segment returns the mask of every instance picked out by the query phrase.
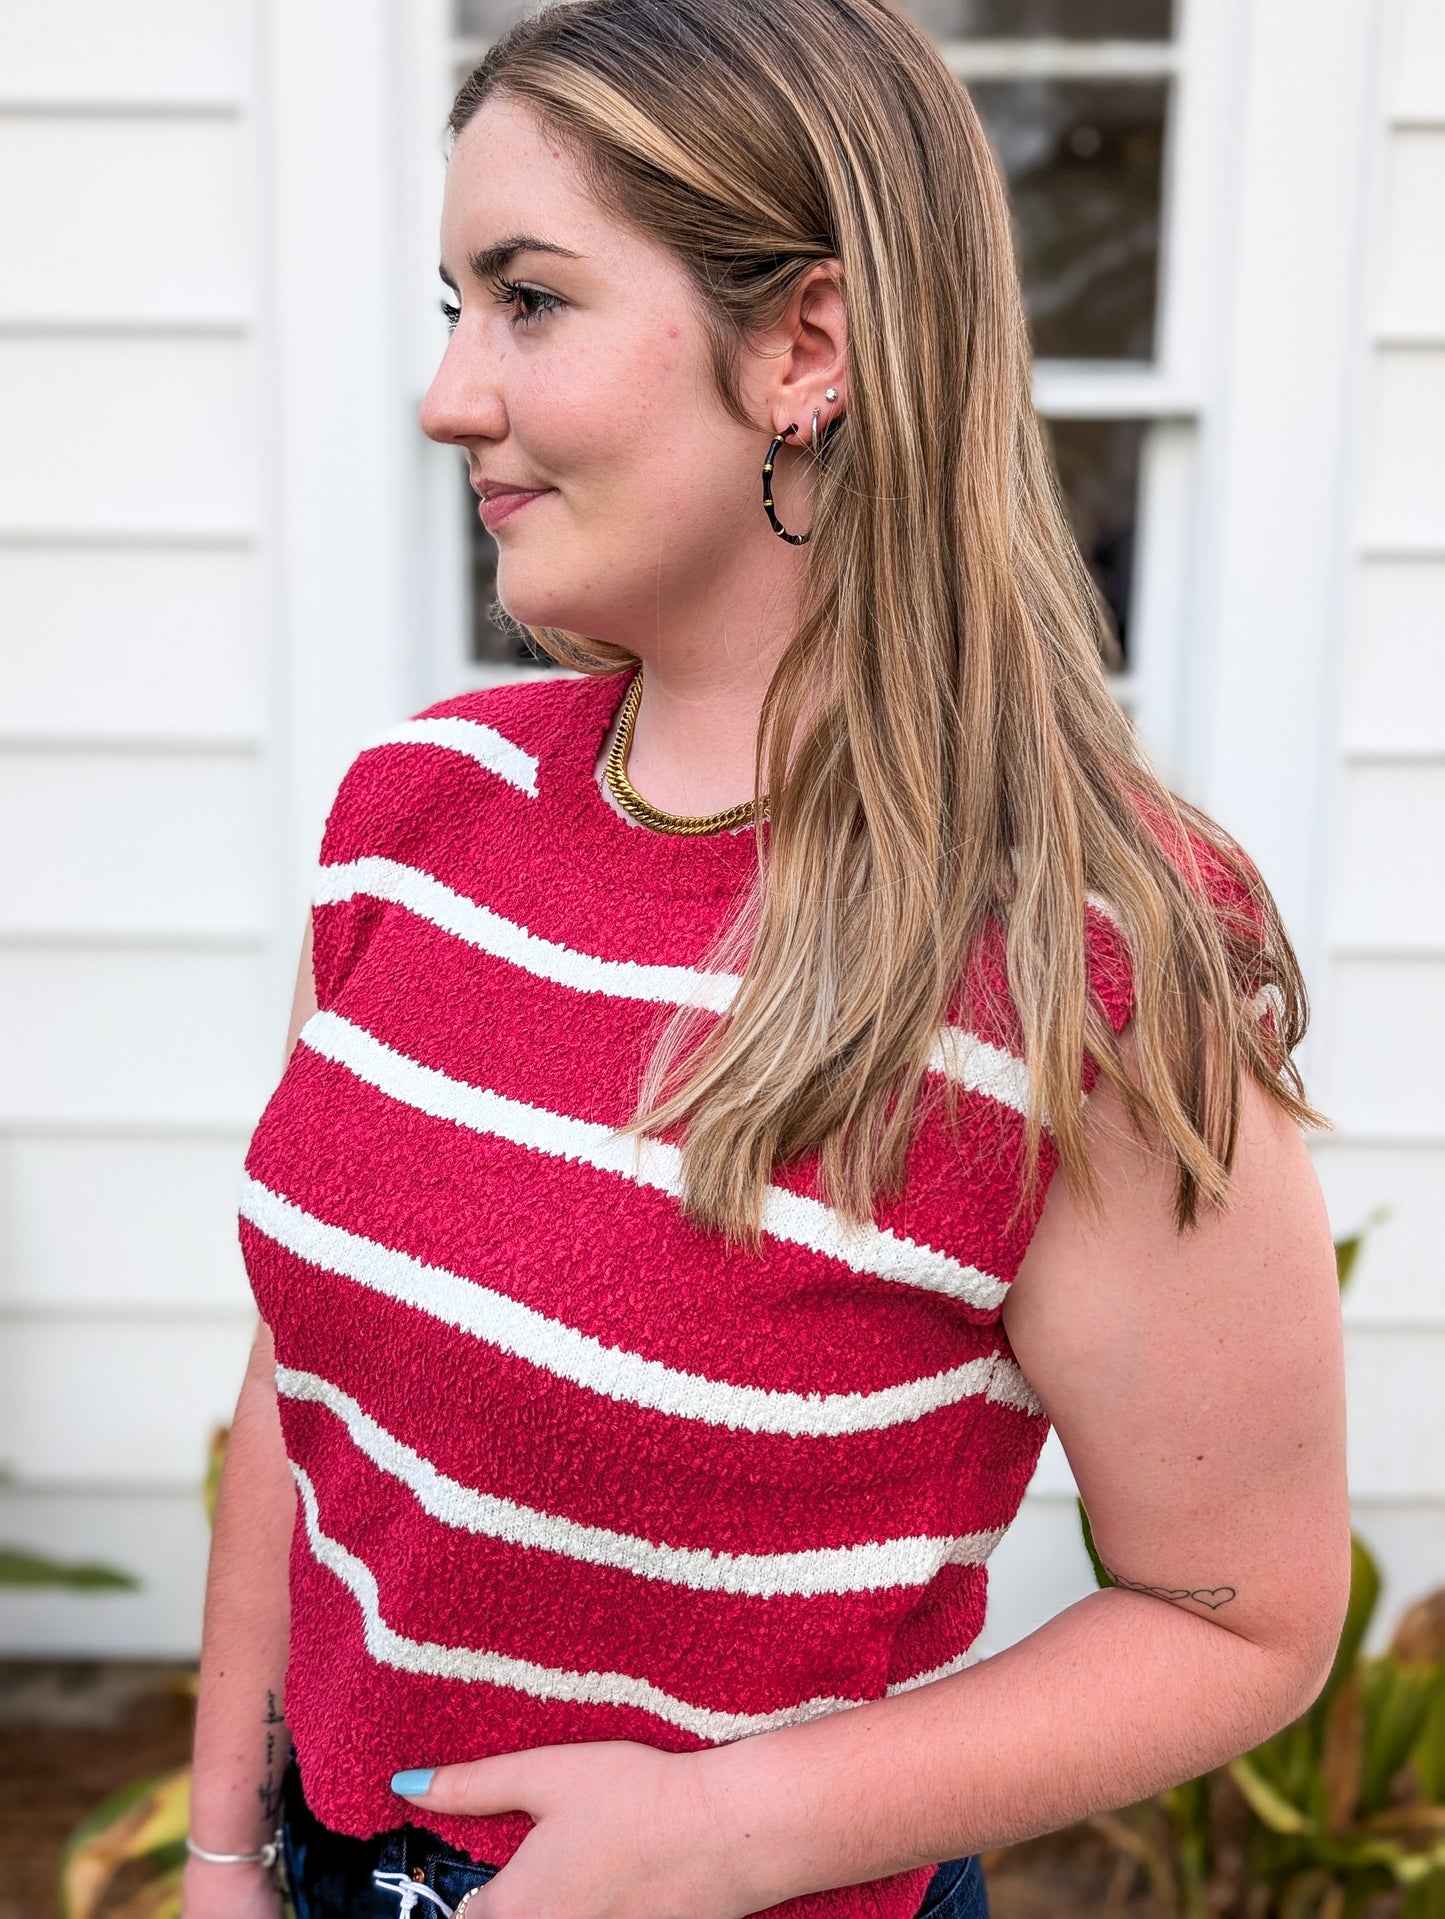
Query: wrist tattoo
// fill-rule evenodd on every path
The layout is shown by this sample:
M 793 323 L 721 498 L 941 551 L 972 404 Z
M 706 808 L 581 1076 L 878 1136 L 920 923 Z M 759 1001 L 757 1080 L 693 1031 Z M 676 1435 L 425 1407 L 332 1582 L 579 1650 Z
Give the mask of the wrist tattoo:
M 1120 1588 L 1176 1603 L 1182 1601 L 1191 1600 L 1215 1612 L 1237 1597 L 1237 1588 L 1225 1586 L 1208 1589 L 1171 1589 L 1134 1582 L 1116 1573 L 1106 1566 L 1105 1570 L 1114 1584 Z
M 265 1728 L 265 1780 L 256 1790 L 256 1797 L 268 1826 L 274 1825 L 280 1813 L 280 1785 L 277 1777 L 278 1735 L 276 1729 L 284 1725 L 284 1715 L 278 1711 L 275 1692 L 268 1689 L 266 1696 L 266 1711 L 262 1722 Z

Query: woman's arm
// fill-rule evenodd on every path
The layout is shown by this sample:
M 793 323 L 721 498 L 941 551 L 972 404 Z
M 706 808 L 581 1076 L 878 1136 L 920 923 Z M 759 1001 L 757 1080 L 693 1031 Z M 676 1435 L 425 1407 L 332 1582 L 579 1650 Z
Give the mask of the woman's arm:
M 700 1756 L 726 1824 L 737 1831 L 749 1912 L 790 1895 L 1005 1844 L 1132 1802 L 1223 1763 L 1302 1712 L 1323 1686 L 1344 1617 L 1349 1577 L 1342 1342 L 1333 1253 L 1323 1203 L 1300 1134 L 1253 1085 L 1247 1089 L 1232 1205 L 1181 1236 L 1174 1228 L 1170 1171 L 1131 1134 L 1116 1094 L 1101 1088 L 1090 1108 L 1102 1203 L 1093 1217 L 1057 1179 L 1004 1313 L 1011 1345 L 1054 1422 L 1077 1477 L 1104 1565 L 1131 1588 L 1098 1591 L 1005 1652 L 918 1691 Z
M 548 1747 L 439 1768 L 426 1790 L 404 1794 L 425 1811 L 493 1812 L 522 1807 L 538 1822 L 516 1855 L 478 1899 L 478 1913 L 516 1919 L 542 1905 L 567 1919 L 657 1919 L 679 1909 L 710 1919 L 757 1913 L 793 1895 L 864 1881 L 1019 1840 L 1134 1801 L 1221 1764 L 1299 1714 L 1320 1691 L 1339 1637 L 1349 1580 L 1341 1331 L 1332 1247 L 1317 1184 L 1297 1130 L 1252 1086 L 1246 1094 L 1232 1205 L 1181 1236 L 1174 1228 L 1170 1171 L 1129 1132 L 1118 1098 L 1105 1087 L 1091 1101 L 1092 1161 L 1100 1177 L 1101 1208 L 1090 1215 L 1057 1179 L 1004 1313 L 1011 1344 L 1057 1427 L 1079 1480 L 1104 1562 L 1128 1585 L 1093 1593 L 1008 1650 L 944 1680 L 800 1725 L 679 1757 L 623 1741 Z
M 273 1836 L 278 1821 L 280 1781 L 290 1746 L 282 1705 L 289 1627 L 287 1569 L 295 1496 L 281 1438 L 274 1388 L 274 1353 L 269 1329 L 263 1322 L 257 1333 L 231 1428 L 217 1504 L 208 1573 L 194 1747 L 190 1829 L 199 1845 L 217 1853 L 254 1852 Z M 185 1866 L 185 1919 L 275 1909 L 275 1892 L 261 1866 L 207 1863 L 191 1857 Z
M 251 1852 L 271 1838 L 277 1825 L 280 1783 L 289 1748 L 282 1699 L 289 1633 L 288 1561 L 296 1497 L 282 1440 L 275 1390 L 275 1357 L 270 1328 L 263 1322 L 258 1328 L 231 1427 L 216 1508 L 208 1572 L 194 1747 L 190 1829 L 198 1844 L 213 1852 Z M 274 1914 L 278 1899 L 268 1876 L 259 1866 L 210 1864 L 191 1857 L 186 1863 L 184 1919 L 207 1919 L 209 1915 Z M 315 1007 L 308 922 L 288 1035 L 287 1057 L 301 1026 Z

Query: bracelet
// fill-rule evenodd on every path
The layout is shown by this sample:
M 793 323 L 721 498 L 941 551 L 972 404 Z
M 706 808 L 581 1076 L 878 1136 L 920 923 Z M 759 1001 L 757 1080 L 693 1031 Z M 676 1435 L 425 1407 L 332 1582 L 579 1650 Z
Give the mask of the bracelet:
M 280 1852 L 280 1835 L 279 1830 L 275 1837 L 266 1843 L 257 1851 L 241 1853 L 218 1853 L 208 1851 L 197 1844 L 188 1833 L 185 1842 L 188 1853 L 208 1863 L 219 1864 L 254 1863 L 267 1868 L 274 1867 Z

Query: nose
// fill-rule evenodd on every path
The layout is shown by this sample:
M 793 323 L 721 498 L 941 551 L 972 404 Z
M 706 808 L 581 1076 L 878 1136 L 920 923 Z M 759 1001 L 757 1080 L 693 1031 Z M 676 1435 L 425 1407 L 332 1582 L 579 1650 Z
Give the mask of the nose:
M 437 443 L 463 445 L 475 439 L 498 439 L 506 436 L 506 413 L 501 394 L 478 353 L 468 350 L 468 337 L 459 329 L 453 335 L 419 408 L 418 421 L 424 433 Z

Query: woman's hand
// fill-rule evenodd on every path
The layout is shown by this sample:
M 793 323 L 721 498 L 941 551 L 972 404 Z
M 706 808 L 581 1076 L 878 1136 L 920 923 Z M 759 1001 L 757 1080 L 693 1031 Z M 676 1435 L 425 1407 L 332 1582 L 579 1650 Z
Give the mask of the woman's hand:
M 465 1919 L 532 1919 L 544 1911 L 550 1919 L 741 1919 L 748 1910 L 732 1887 L 730 1868 L 737 1859 L 719 1809 L 707 1791 L 697 1754 L 672 1754 L 632 1741 L 605 1741 L 545 1746 L 433 1769 L 426 1791 L 400 1790 L 423 1782 L 418 1773 L 396 1775 L 392 1788 L 423 1811 L 469 1816 L 525 1811 L 536 1823 L 511 1859 L 469 1902 Z

